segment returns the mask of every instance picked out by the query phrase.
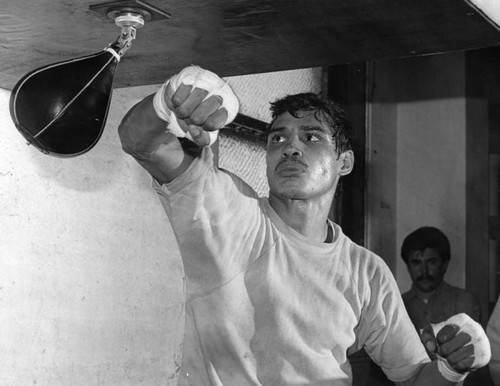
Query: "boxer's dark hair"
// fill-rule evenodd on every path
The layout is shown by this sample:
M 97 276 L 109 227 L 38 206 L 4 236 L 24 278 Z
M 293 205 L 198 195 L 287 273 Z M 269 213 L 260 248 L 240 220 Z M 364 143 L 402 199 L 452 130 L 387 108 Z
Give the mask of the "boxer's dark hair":
M 289 95 L 272 102 L 270 108 L 272 120 L 268 127 L 270 128 L 278 116 L 287 112 L 296 118 L 300 117 L 303 113 L 313 112 L 316 119 L 327 124 L 331 128 L 333 141 L 339 154 L 348 150 L 352 150 L 354 133 L 351 125 L 342 107 L 338 104 L 330 100 L 323 98 L 319 95 L 314 93 L 298 93 L 300 94 Z

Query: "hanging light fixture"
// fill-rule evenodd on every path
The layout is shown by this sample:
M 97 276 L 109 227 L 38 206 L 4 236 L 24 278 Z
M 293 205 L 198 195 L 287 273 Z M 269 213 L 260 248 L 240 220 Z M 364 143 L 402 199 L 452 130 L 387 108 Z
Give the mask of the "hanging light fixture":
M 115 2 L 99 5 L 98 11 L 105 12 L 122 31 L 117 39 L 103 50 L 94 54 L 49 65 L 36 69 L 27 74 L 16 83 L 10 97 L 10 113 L 14 124 L 30 145 L 34 146 L 45 154 L 62 157 L 71 157 L 83 154 L 95 146 L 102 134 L 106 121 L 112 93 L 113 81 L 116 68 L 120 60 L 130 47 L 136 36 L 136 30 L 143 27 L 145 23 L 151 19 L 151 9 L 145 9 L 143 1 L 129 2 Z

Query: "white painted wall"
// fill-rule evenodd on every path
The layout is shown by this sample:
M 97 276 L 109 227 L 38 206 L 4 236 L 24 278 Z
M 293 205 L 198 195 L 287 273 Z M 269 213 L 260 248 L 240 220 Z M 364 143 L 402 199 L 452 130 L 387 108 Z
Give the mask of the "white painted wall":
M 428 225 L 440 228 L 448 237 L 451 243 L 452 257 L 445 279 L 451 284 L 465 287 L 465 188 L 465 151 L 465 62 L 463 53 L 449 54 L 377 62 L 373 64 L 373 89 L 368 140 L 370 145 L 368 170 L 369 176 L 369 247 L 381 254 L 390 264 L 397 278 L 401 290 L 406 291 L 412 285 L 406 266 L 400 256 L 400 247 L 405 236 L 420 226 Z M 380 219 L 384 219 L 385 223 L 380 225 Z
M 78 157 L 65 159 L 48 156 L 27 145 L 13 124 L 8 113 L 10 92 L 0 89 L 0 385 L 88 386 L 93 385 L 173 385 L 183 329 L 182 280 L 183 273 L 178 248 L 169 223 L 155 194 L 150 187 L 150 177 L 133 159 L 122 152 L 116 128 L 131 106 L 158 88 L 151 86 L 115 90 L 104 135 L 93 150 Z M 284 92 L 319 91 L 321 70 L 277 73 L 278 77 L 252 76 L 247 83 L 239 79 L 230 79 L 245 106 L 242 110 L 250 115 L 261 107 L 248 105 L 260 88 L 258 102 Z
M 79 157 L 64 159 L 47 156 L 27 145 L 11 121 L 8 112 L 9 91 L 0 91 L 0 268 L 0 385 L 8 385 L 164 385 L 174 372 L 173 348 L 178 340 L 176 333 L 182 326 L 182 271 L 178 249 L 160 204 L 149 186 L 149 177 L 131 158 L 122 152 L 117 134 L 117 124 L 130 107 L 153 89 L 145 88 L 115 90 L 107 126 L 101 140 L 93 150 Z

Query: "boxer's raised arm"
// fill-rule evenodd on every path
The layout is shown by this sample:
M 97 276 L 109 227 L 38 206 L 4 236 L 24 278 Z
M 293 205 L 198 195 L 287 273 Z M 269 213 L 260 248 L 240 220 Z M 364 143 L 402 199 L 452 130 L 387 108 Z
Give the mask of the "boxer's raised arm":
M 188 168 L 195 155 L 192 151 L 193 146 L 184 146 L 177 138 L 183 138 L 191 144 L 200 147 L 206 146 L 214 142 L 217 137 L 217 131 L 232 120 L 236 116 L 239 106 L 237 98 L 227 84 L 215 74 L 195 66 L 190 66 L 168 80 L 155 95 L 148 96 L 132 108 L 125 116 L 119 127 L 119 133 L 124 151 L 131 155 L 154 177 L 161 183 L 168 182 L 180 175 Z
M 123 150 L 132 156 L 155 178 L 161 183 L 169 182 L 185 171 L 193 159 L 193 156 L 184 151 L 177 137 L 171 133 L 166 131 L 166 123 L 157 116 L 153 107 L 153 96 L 152 94 L 131 108 L 122 121 L 118 130 Z

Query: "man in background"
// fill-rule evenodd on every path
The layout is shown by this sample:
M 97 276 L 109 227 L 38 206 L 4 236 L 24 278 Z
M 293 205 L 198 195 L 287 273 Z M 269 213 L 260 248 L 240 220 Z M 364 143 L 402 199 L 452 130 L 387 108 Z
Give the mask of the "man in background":
M 404 239 L 401 250 L 401 256 L 406 264 L 413 283 L 411 289 L 403 294 L 403 300 L 409 315 L 416 329 L 420 332 L 430 324 L 445 321 L 451 316 L 460 313 L 465 313 L 480 324 L 481 308 L 478 300 L 474 294 L 467 290 L 449 285 L 444 279 L 451 257 L 451 250 L 448 238 L 441 230 L 430 226 L 424 226 L 412 232 Z
M 443 322 L 453 315 L 464 312 L 477 322 L 481 323 L 481 308 L 477 297 L 470 291 L 448 284 L 444 279 L 451 257 L 451 249 L 449 239 L 440 229 L 429 226 L 425 226 L 415 230 L 404 239 L 401 250 L 401 256 L 406 264 L 413 283 L 411 289 L 403 294 L 403 301 L 411 319 L 419 334 L 432 323 Z M 485 386 L 490 384 L 489 376 L 487 371 L 472 372 L 463 384 L 467 386 Z M 430 352 L 431 357 L 435 356 Z

